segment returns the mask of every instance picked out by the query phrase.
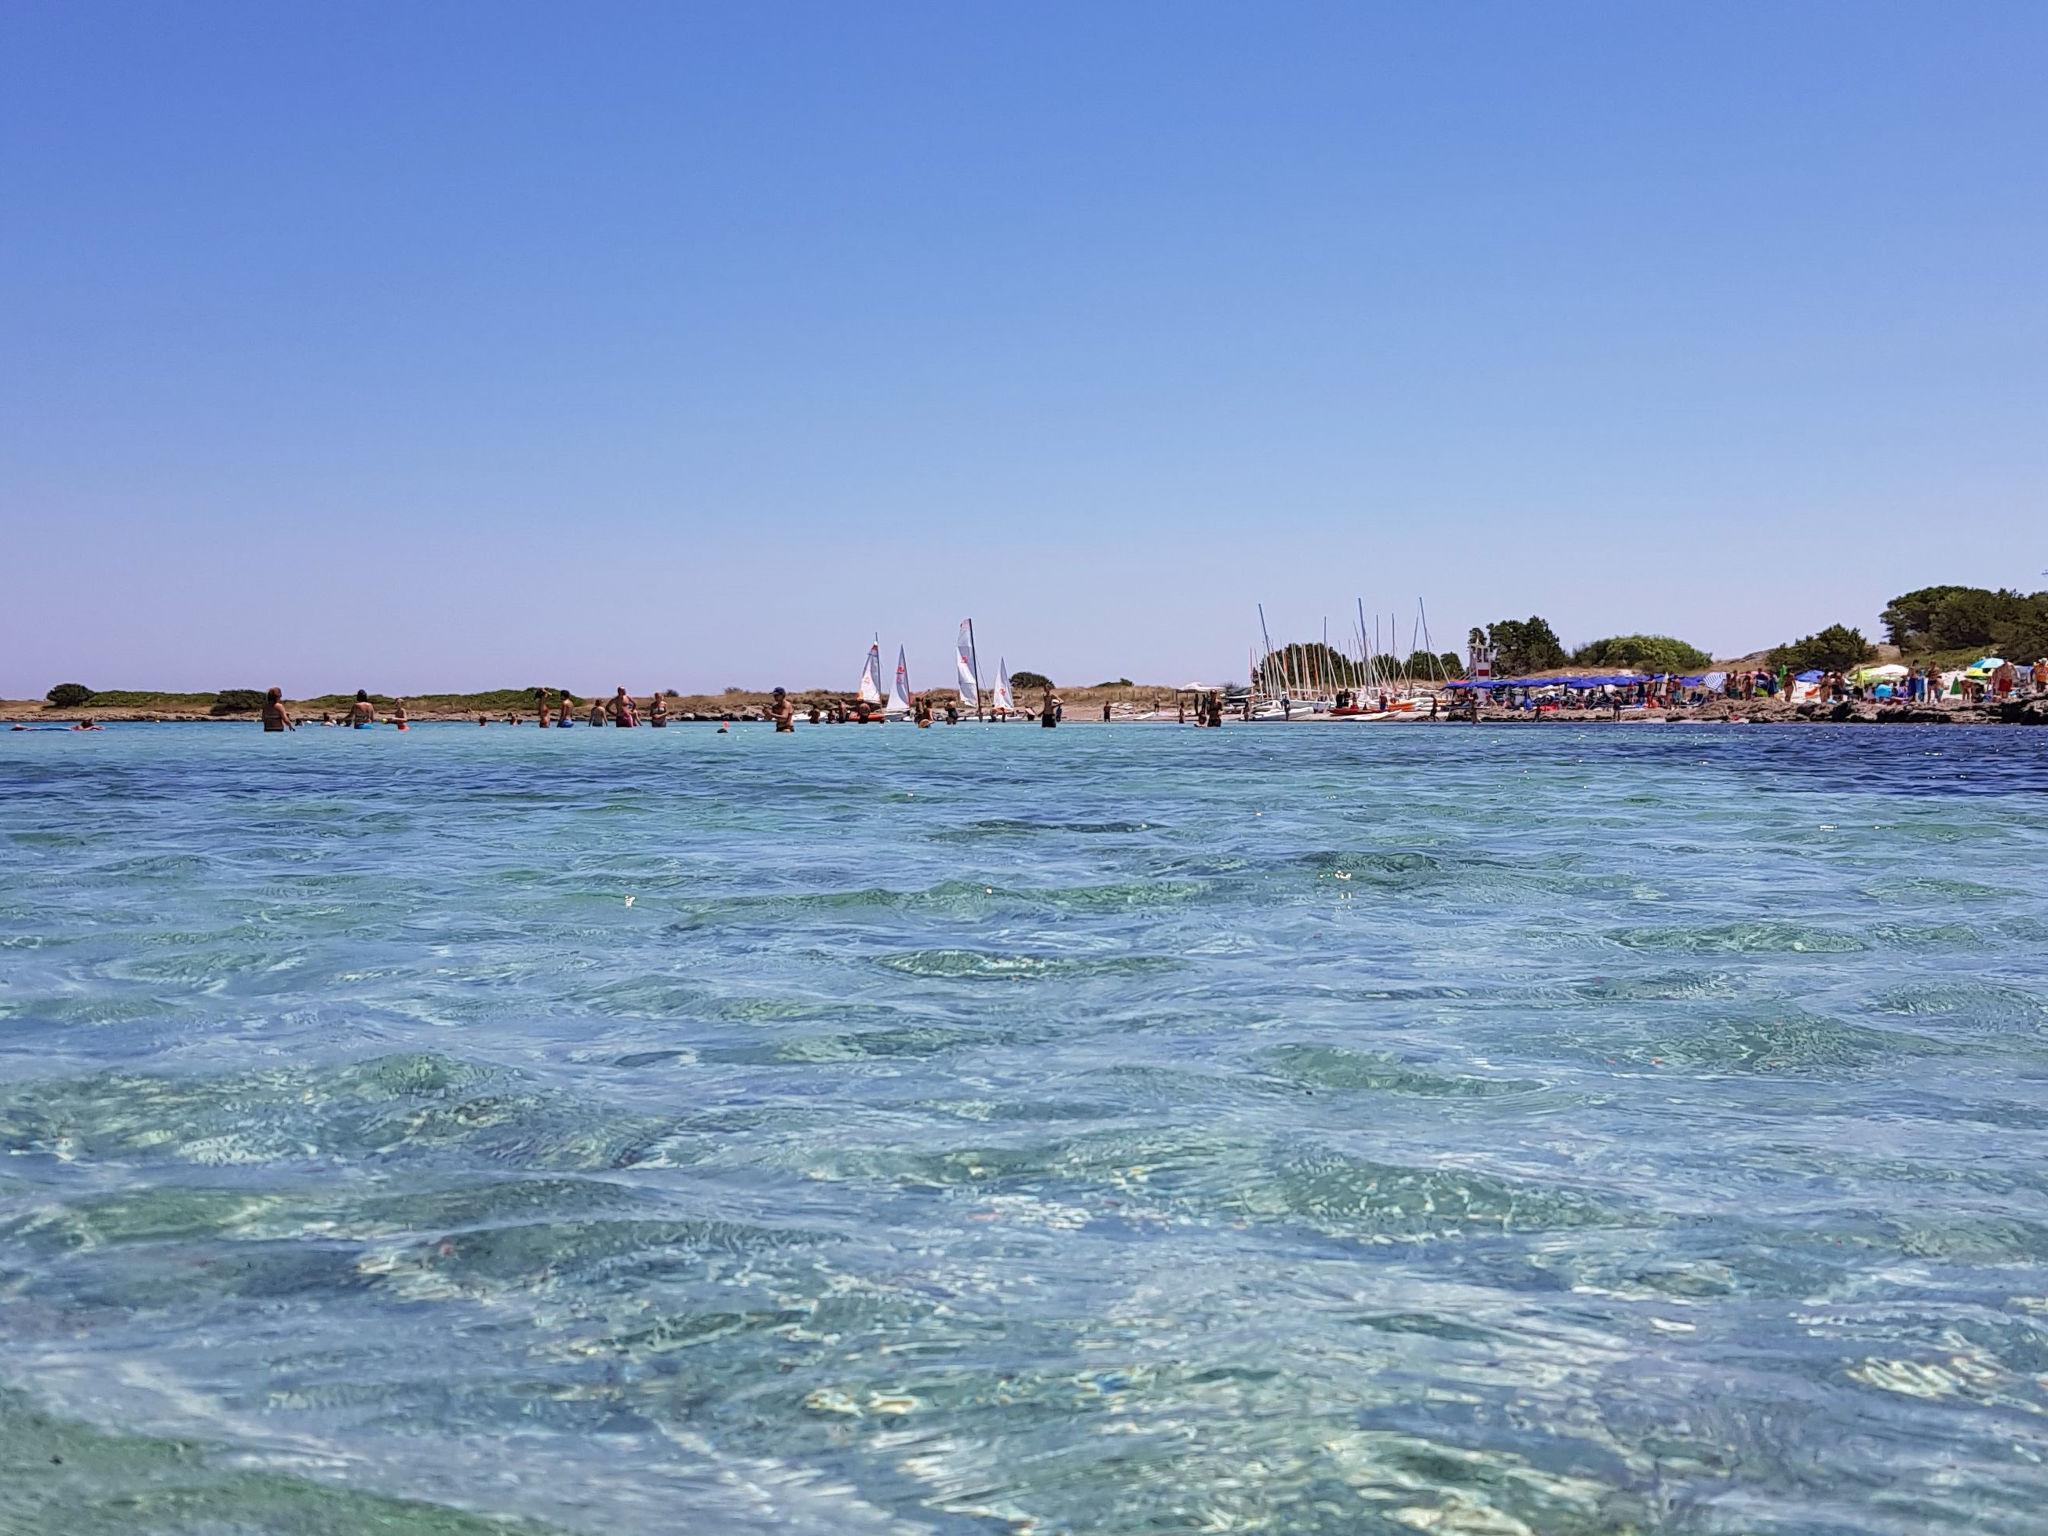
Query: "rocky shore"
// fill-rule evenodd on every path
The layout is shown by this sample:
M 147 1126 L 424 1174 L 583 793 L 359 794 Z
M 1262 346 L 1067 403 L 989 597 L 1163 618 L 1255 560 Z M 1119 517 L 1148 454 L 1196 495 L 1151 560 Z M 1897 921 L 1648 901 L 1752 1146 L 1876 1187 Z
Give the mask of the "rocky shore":
M 2018 725 L 2048 726 L 2048 696 L 2036 696 L 2002 703 L 1918 705 L 1885 701 L 1806 702 L 1794 704 L 1780 699 L 1720 700 L 1695 708 L 1623 712 L 1619 723 L 1631 722 L 1794 725 L 1801 724 Z M 1540 713 L 1491 707 L 1480 710 L 1482 724 L 1612 723 L 1614 716 L 1605 710 L 1563 709 Z

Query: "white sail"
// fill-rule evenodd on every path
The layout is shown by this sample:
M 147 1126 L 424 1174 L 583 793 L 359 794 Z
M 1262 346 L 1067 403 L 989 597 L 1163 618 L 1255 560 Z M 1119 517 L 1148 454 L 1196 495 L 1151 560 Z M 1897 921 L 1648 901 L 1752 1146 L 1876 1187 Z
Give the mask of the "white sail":
M 1006 660 L 999 657 L 999 667 L 997 675 L 991 686 L 991 697 L 993 709 L 999 713 L 1013 712 L 1014 708 Z
M 956 655 L 959 699 L 964 706 L 976 706 L 979 701 L 979 686 L 974 667 L 973 644 L 970 620 L 963 620 L 958 630 Z
M 862 702 L 872 704 L 882 703 L 881 682 L 881 662 L 878 642 L 871 646 L 864 665 L 857 695 Z
M 909 690 L 906 654 L 900 645 L 893 688 L 885 710 L 886 714 L 894 717 L 912 714 L 912 704 Z

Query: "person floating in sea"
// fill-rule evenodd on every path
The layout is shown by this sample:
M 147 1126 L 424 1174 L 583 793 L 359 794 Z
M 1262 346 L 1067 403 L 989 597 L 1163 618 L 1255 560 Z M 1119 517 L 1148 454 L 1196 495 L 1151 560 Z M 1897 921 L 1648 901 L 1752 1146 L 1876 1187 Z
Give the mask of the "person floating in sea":
M 265 732 L 281 732 L 295 730 L 296 726 L 283 703 L 281 688 L 273 686 L 268 691 L 261 713 L 262 727 Z
M 778 686 L 774 689 L 770 709 L 770 717 L 777 733 L 793 732 L 794 710 L 783 687 Z
M 368 729 L 376 723 L 377 717 L 375 707 L 365 690 L 359 689 L 351 706 L 349 724 L 355 728 Z
M 323 727 L 332 727 L 337 724 L 336 720 L 332 716 L 331 712 L 323 710 L 319 723 Z
M 89 719 L 82 719 L 73 723 L 68 729 L 77 732 L 101 731 L 103 727 L 98 723 Z

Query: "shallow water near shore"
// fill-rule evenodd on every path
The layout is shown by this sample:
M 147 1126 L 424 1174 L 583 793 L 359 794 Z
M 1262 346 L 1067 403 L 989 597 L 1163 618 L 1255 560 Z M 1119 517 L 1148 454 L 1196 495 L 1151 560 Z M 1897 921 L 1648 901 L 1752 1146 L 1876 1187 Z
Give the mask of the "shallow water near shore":
M 0 739 L 0 1532 L 352 1533 L 642 1532 L 1922 1533 L 2039 1531 L 2048 1454 L 2048 733 L 1952 728 L 1088 728 L 863 729 L 299 731 L 180 725 Z

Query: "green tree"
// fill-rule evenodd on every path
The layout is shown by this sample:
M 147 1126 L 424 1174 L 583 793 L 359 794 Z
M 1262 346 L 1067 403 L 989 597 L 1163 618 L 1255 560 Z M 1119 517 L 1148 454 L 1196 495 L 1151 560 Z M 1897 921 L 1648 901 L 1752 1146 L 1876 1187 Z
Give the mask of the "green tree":
M 1837 624 L 1816 633 L 1774 648 L 1769 652 L 1768 661 L 1772 669 L 1782 668 L 1797 672 L 1814 669 L 1825 670 L 1846 670 L 1868 660 L 1874 648 L 1860 630 Z
M 1049 677 L 1034 671 L 1021 670 L 1011 672 L 1010 678 L 1013 688 L 1044 689 L 1054 686 Z
M 1494 670 L 1497 676 L 1509 677 L 1562 667 L 1567 659 L 1563 646 L 1548 622 L 1540 617 L 1533 616 L 1525 621 L 1501 620 L 1487 628 L 1486 639 L 1494 653 Z
M 1916 590 L 1893 598 L 1880 615 L 1889 642 L 1904 649 L 1923 648 L 1930 643 L 1936 610 L 1951 596 L 1977 589 L 1951 585 L 1938 585 Z
M 1683 673 L 1706 667 L 1712 659 L 1708 652 L 1670 636 L 1633 634 L 1592 641 L 1575 649 L 1570 658 L 1574 665 L 1624 667 L 1659 673 Z
M 79 683 L 61 683 L 52 687 L 46 694 L 46 701 L 55 708 L 76 708 L 90 702 L 95 695 L 93 690 Z
M 2014 617 L 2022 600 L 2017 593 L 1964 588 L 1953 591 L 1938 603 L 1931 616 L 1930 638 L 1938 649 L 1981 648 L 1990 646 L 2002 624 Z
M 1454 653 L 1447 652 L 1441 654 L 1438 659 L 1441 670 L 1444 676 L 1451 679 L 1461 679 L 1465 677 L 1465 662 Z
M 2018 599 L 2008 614 L 1998 623 L 1993 642 L 2002 656 L 2017 661 L 2048 656 L 2048 590 Z

